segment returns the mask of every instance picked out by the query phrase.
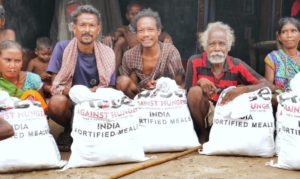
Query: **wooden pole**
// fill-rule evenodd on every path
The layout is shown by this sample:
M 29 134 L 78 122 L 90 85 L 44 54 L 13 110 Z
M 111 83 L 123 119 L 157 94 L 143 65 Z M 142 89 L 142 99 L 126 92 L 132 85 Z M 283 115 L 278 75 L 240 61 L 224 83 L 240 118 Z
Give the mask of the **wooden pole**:
M 195 147 L 179 153 L 173 154 L 172 154 L 169 156 L 164 157 L 164 158 L 152 161 L 149 161 L 133 167 L 117 173 L 110 176 L 109 175 L 109 179 L 116 179 L 127 175 L 143 169 L 147 168 L 164 163 L 178 158 L 194 152 L 202 148 L 201 144 L 200 146 Z

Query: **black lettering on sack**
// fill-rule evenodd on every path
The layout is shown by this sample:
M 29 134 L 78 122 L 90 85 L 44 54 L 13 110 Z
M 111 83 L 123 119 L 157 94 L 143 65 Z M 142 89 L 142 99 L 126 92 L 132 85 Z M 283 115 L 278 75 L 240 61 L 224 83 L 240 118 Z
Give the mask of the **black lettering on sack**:
M 125 96 L 123 96 L 122 99 L 122 104 L 129 105 L 129 106 L 133 106 L 132 101 L 129 97 Z
M 172 94 L 170 91 L 169 93 L 165 94 L 164 93 L 160 94 L 160 97 L 165 98 L 169 98 L 173 95 Z
M 262 88 L 260 89 L 259 89 L 258 93 L 253 95 L 254 96 L 249 96 L 249 100 L 250 102 L 254 101 L 258 99 L 258 97 L 262 98 L 264 100 L 269 100 L 271 99 L 270 96 L 271 93 L 269 89 L 267 88 Z
M 126 105 L 133 106 L 132 104 L 132 100 L 128 97 L 127 96 L 123 96 L 120 101 L 119 99 L 117 100 L 113 100 L 112 103 L 112 108 L 118 108 L 122 106 L 122 105 Z
M 250 96 L 249 98 L 250 102 L 257 100 L 259 98 L 256 96 Z
M 265 100 L 270 100 L 271 98 L 270 97 L 271 91 L 267 88 L 261 88 L 258 92 L 258 96 Z
M 112 101 L 112 108 L 117 108 L 121 107 L 122 103 L 121 105 L 121 100 L 119 99 L 115 99 L 113 100 Z
M 183 90 L 178 90 L 174 92 L 175 95 L 181 98 L 184 96 L 185 96 L 185 91 Z
M 145 98 L 149 97 L 150 93 L 150 91 L 149 90 L 145 90 L 140 93 L 138 95 L 137 99 L 144 98 Z
M 287 98 L 282 97 L 285 95 L 279 95 L 279 104 L 282 106 L 284 106 L 284 102 L 290 100 L 291 100 L 292 103 L 297 103 L 297 99 L 298 95 L 295 95 L 291 97 L 285 97 Z

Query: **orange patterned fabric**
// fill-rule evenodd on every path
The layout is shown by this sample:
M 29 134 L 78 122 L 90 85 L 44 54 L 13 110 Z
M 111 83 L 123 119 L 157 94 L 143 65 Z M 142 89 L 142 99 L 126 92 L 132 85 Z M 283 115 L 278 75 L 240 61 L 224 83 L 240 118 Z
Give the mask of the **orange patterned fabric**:
M 47 109 L 47 105 L 44 99 L 37 91 L 33 90 L 27 90 L 21 95 L 20 99 L 23 100 L 29 100 L 36 101 L 40 102 L 41 106 L 44 110 L 45 112 Z

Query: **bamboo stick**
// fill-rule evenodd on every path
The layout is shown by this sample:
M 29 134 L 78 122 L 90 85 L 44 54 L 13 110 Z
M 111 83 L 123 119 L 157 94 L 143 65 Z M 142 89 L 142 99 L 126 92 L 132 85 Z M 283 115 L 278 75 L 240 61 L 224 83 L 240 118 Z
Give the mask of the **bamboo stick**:
M 147 168 L 164 163 L 177 158 L 184 156 L 193 152 L 197 151 L 197 150 L 202 148 L 201 144 L 200 146 L 195 147 L 179 153 L 173 154 L 172 154 L 169 156 L 164 157 L 164 158 L 152 161 L 145 162 L 133 167 L 117 173 L 110 176 L 109 175 L 109 179 L 116 179 L 127 175 L 143 169 Z

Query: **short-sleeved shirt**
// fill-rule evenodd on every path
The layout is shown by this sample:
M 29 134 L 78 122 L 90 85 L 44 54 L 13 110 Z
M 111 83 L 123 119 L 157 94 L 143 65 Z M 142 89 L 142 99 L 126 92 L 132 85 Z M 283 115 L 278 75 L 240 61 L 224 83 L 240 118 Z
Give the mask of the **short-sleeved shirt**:
M 99 78 L 95 54 L 87 54 L 83 53 L 78 50 L 78 55 L 74 73 L 73 78 L 72 85 L 82 85 L 86 86 L 90 88 L 98 85 L 99 83 Z M 63 54 L 64 50 L 69 43 L 71 41 L 65 40 L 67 41 L 62 41 L 57 43 L 53 51 L 51 58 L 49 62 L 47 71 L 53 73 L 57 74 L 59 71 L 61 67 Z M 112 73 L 114 74 L 111 77 L 110 86 L 115 86 L 116 80 L 116 73 Z
M 161 49 L 161 52 L 159 61 L 155 68 L 157 67 L 158 69 L 154 75 L 155 79 L 157 79 L 160 77 L 168 77 L 172 79 L 174 79 L 176 75 L 183 74 L 184 74 L 184 70 L 182 64 L 180 55 L 178 51 L 174 45 L 167 43 L 163 43 L 159 42 L 159 45 Z M 132 74 L 130 73 L 135 73 L 140 81 L 144 81 L 144 83 L 140 83 L 138 86 L 143 88 L 143 86 L 145 83 L 145 79 L 149 78 L 149 76 L 145 75 L 143 72 L 142 48 L 142 45 L 138 45 L 133 48 L 125 52 L 125 53 L 122 60 L 122 70 L 123 74 L 128 75 Z M 162 66 L 164 59 L 166 65 L 163 67 Z
M 224 63 L 224 67 L 222 75 L 218 79 L 214 77 L 211 69 L 212 65 L 207 58 L 206 53 L 201 54 L 203 55 L 194 55 L 188 60 L 186 78 L 185 84 L 187 90 L 191 87 L 196 85 L 198 80 L 202 78 L 205 78 L 214 83 L 217 88 L 221 90 L 231 86 L 243 85 L 256 84 L 260 80 L 264 78 L 256 72 L 241 60 L 230 56 L 227 56 Z M 210 100 L 215 102 L 219 99 L 219 94 L 214 94 Z

